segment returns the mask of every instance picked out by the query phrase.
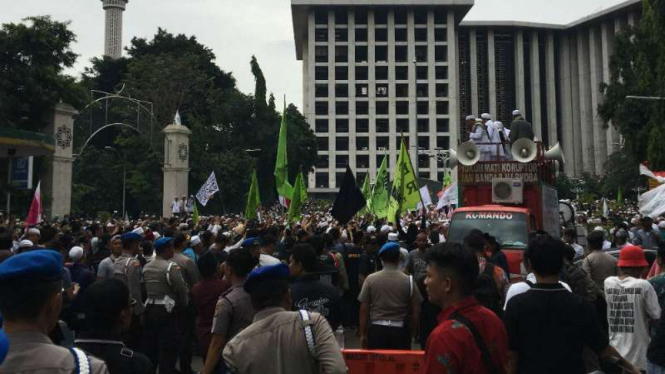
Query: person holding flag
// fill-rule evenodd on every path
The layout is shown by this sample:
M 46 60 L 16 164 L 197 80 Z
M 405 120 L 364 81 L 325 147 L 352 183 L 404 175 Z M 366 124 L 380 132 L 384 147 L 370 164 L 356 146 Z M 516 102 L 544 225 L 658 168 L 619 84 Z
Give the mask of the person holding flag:
M 296 222 L 300 220 L 302 215 L 302 208 L 305 202 L 308 198 L 305 185 L 303 174 L 299 173 L 296 179 L 295 185 L 293 188 L 293 192 L 292 199 L 289 205 L 288 214 L 288 222 L 291 223 Z
M 389 194 L 388 190 L 389 178 L 388 165 L 387 167 L 388 157 L 389 156 L 385 155 L 378 171 L 374 186 L 371 191 L 371 195 L 369 199 L 369 204 L 368 204 L 370 213 L 374 214 L 378 218 L 388 218 L 388 210 Z

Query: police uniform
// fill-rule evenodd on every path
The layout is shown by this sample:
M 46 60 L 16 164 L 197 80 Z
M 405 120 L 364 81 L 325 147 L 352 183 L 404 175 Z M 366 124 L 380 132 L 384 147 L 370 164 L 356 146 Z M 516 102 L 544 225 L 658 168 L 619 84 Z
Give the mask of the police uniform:
M 65 374 L 77 373 L 109 374 L 105 363 L 89 355 L 78 349 L 69 349 L 55 345 L 46 335 L 36 331 L 18 331 L 7 334 L 9 341 L 9 350 L 5 359 L 0 366 L 0 374 L 26 373 L 37 374 Z M 5 286 L 12 283 L 39 282 L 43 279 L 47 282 L 61 280 L 62 274 L 62 258 L 60 254 L 52 250 L 37 250 L 13 256 L 0 264 L 0 282 Z M 16 299 L 23 297 L 19 294 L 15 294 Z
M 240 286 L 234 286 L 222 294 L 217 302 L 211 332 L 215 334 L 223 336 L 228 341 L 252 323 L 255 312 L 251 302 L 251 296 Z
M 177 359 L 179 335 L 177 329 L 176 312 L 178 308 L 186 307 L 188 302 L 187 287 L 181 273 L 181 269 L 177 264 L 158 255 L 155 259 L 146 265 L 143 270 L 143 276 L 146 284 L 147 296 L 145 314 L 145 333 L 144 337 L 145 353 L 156 367 L 159 366 L 159 374 L 170 374 L 175 372 L 175 366 Z M 160 249 L 172 243 L 172 238 L 159 238 L 155 244 L 155 249 Z
M 190 368 L 193 354 L 193 344 L 195 340 L 195 327 L 196 309 L 194 303 L 189 303 L 185 308 L 179 308 L 176 315 L 181 342 L 178 351 L 179 364 L 181 372 L 186 374 L 191 372 Z M 200 277 L 196 263 L 190 258 L 182 253 L 175 252 L 171 261 L 176 263 L 180 267 L 183 278 L 187 284 L 187 288 L 190 294 L 195 284 L 199 282 Z
M 223 355 L 229 373 L 250 374 L 312 374 L 322 372 L 328 374 L 347 374 L 346 366 L 333 332 L 325 318 L 319 314 L 304 311 L 292 312 L 279 307 L 269 307 L 259 311 L 255 314 L 253 323 L 233 338 L 224 349 Z M 288 280 L 289 270 L 285 264 L 259 267 L 249 275 L 244 285 L 245 291 L 251 294 L 255 288 L 269 286 L 269 282 L 277 280 Z
M 139 349 L 142 335 L 141 315 L 144 311 L 141 277 L 141 266 L 139 261 L 130 253 L 123 249 L 122 254 L 113 262 L 113 276 L 122 281 L 127 285 L 130 292 L 130 297 L 138 302 L 133 307 L 134 316 L 130 327 L 123 335 L 123 339 L 128 346 L 133 349 Z M 121 235 L 123 243 L 127 240 L 140 241 L 141 237 L 138 233 L 131 232 Z

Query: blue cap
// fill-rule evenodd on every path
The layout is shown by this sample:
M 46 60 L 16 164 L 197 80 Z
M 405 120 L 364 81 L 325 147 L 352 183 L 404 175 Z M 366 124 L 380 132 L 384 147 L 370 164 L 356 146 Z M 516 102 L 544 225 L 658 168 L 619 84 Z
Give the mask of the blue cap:
M 0 330 L 0 364 L 2 364 L 8 352 L 9 348 L 9 341 L 7 336 L 3 330 Z
M 394 252 L 399 252 L 400 250 L 400 246 L 398 243 L 394 242 L 389 242 L 385 244 L 384 244 L 380 250 L 378 255 L 381 255 L 385 253 Z
M 0 264 L 0 281 L 23 280 L 56 280 L 61 279 L 63 268 L 62 256 L 55 250 L 38 250 L 22 253 L 9 258 Z
M 274 265 L 266 266 L 259 267 L 252 271 L 247 278 L 245 282 L 243 287 L 246 292 L 250 294 L 255 286 L 263 281 L 268 280 L 288 280 L 290 274 L 288 266 L 284 264 L 278 264 Z
M 132 232 L 129 232 L 121 235 L 121 240 L 124 241 L 140 241 L 142 238 L 142 236 L 136 233 Z
M 169 237 L 162 237 L 158 239 L 157 239 L 154 244 L 154 248 L 157 250 L 159 250 L 167 246 L 171 243 L 173 242 L 173 238 Z
M 261 244 L 260 239 L 256 237 L 252 237 L 254 238 L 249 238 L 243 241 L 242 243 L 242 247 L 245 248 L 249 248 L 255 246 L 260 246 Z

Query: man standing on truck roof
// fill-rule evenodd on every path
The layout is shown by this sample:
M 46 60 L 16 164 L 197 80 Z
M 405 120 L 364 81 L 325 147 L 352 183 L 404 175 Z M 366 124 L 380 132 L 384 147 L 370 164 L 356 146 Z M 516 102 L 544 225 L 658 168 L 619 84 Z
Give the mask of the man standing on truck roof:
M 490 139 L 487 127 L 485 125 L 481 119 L 476 119 L 475 123 L 473 126 L 469 135 L 470 140 L 478 146 L 480 154 L 480 161 L 490 161 L 492 153 L 491 154 L 492 146 L 488 143 L 490 143 Z
M 517 140 L 525 138 L 534 141 L 534 134 L 533 129 L 531 124 L 525 120 L 519 110 L 514 110 L 512 113 L 513 117 L 513 121 L 510 127 L 510 134 L 509 136 L 511 144 L 514 144 Z

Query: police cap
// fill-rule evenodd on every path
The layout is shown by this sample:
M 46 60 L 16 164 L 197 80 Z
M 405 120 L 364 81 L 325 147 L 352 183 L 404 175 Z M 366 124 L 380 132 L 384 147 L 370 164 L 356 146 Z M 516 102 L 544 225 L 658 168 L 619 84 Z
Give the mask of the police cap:
M 53 281 L 61 279 L 63 270 L 62 266 L 62 257 L 58 252 L 49 249 L 32 251 L 16 255 L 9 258 L 0 264 L 0 281 L 28 280 L 35 281 L 43 280 L 44 281 Z
M 265 281 L 269 281 L 288 280 L 290 274 L 288 266 L 284 264 L 275 264 L 277 265 L 263 266 L 252 271 L 247 278 L 243 287 L 246 292 L 251 294 L 257 285 Z
M 399 252 L 400 250 L 400 246 L 398 243 L 394 242 L 389 242 L 385 244 L 384 244 L 381 249 L 380 248 L 379 255 L 380 255 L 393 252 Z

